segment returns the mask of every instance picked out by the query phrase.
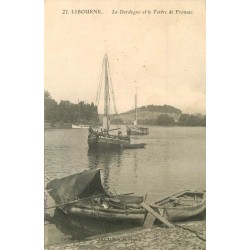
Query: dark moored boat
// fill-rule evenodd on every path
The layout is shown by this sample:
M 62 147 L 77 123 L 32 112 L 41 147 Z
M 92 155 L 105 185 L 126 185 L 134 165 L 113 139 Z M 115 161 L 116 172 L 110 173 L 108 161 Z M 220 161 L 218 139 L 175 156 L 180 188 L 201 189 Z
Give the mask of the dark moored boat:
M 196 191 L 185 190 L 168 197 L 166 197 L 157 201 L 156 201 L 149 205 L 162 216 L 168 220 L 173 222 L 182 221 L 188 220 L 196 217 L 204 215 L 206 210 L 206 194 L 205 190 L 200 192 Z
M 106 135 L 102 135 L 101 133 L 95 132 L 90 132 L 88 136 L 88 144 L 90 149 L 100 149 L 98 148 L 105 149 L 111 149 L 115 150 L 126 149 L 130 149 L 143 148 L 147 145 L 144 143 L 132 143 L 130 142 L 130 138 L 127 136 L 116 136 L 108 134 Z
M 140 226 L 142 226 L 146 217 L 147 213 L 140 204 L 143 200 L 144 197 L 132 195 L 111 195 L 106 193 L 102 185 L 100 175 L 100 170 L 86 170 L 81 173 L 76 174 L 60 179 L 56 179 L 47 184 L 46 188 L 58 206 L 58 208 L 66 214 L 79 216 L 79 217 L 101 221 L 117 222 L 128 223 Z
M 89 148 L 94 149 L 120 149 L 124 147 L 122 146 L 127 146 L 131 145 L 130 140 L 131 139 L 127 136 L 119 136 L 111 135 L 107 133 L 101 132 L 103 133 L 89 131 L 88 140 L 88 142 Z

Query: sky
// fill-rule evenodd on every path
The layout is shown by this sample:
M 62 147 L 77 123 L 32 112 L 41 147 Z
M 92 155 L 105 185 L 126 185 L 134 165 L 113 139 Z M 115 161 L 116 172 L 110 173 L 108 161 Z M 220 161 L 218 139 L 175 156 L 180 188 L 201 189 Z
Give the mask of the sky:
M 163 1 L 159 0 L 135 1 L 122 1 L 108 0 L 104 1 L 88 0 L 51 0 L 45 2 L 45 42 L 44 46 L 45 64 L 44 88 L 49 91 L 55 101 L 66 100 L 76 103 L 80 100 L 90 103 L 95 101 L 101 74 L 103 57 L 107 53 L 109 62 L 111 75 L 118 113 L 133 109 L 136 87 L 138 94 L 138 106 L 149 105 L 171 105 L 187 113 L 206 113 L 206 56 L 205 51 L 206 47 L 205 40 L 205 0 L 182 1 Z M 98 9 L 103 14 L 62 14 L 63 10 L 85 10 Z M 193 14 L 153 14 L 155 9 L 160 11 L 181 10 L 192 11 Z M 142 11 L 136 15 L 128 14 L 120 14 L 120 11 Z M 101 114 L 103 107 L 102 94 L 98 109 Z M 114 9 L 119 14 L 111 14 Z M 145 9 L 148 14 L 141 14 Z

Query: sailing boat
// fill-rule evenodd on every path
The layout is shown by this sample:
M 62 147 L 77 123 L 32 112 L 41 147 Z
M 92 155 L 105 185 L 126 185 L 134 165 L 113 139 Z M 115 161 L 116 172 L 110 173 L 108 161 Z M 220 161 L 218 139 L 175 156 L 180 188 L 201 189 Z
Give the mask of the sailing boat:
M 137 93 L 136 91 L 135 98 L 135 115 L 134 126 L 127 126 L 127 135 L 145 135 L 149 134 L 149 129 L 144 127 L 138 127 L 137 122 Z
M 100 149 L 110 149 L 133 148 L 140 148 L 145 147 L 146 144 L 142 143 L 138 144 L 131 144 L 130 141 L 130 137 L 126 135 L 124 137 L 121 133 L 121 131 L 118 132 L 118 135 L 111 135 L 109 132 L 113 130 L 118 130 L 116 129 L 110 129 L 109 113 L 110 99 L 110 82 L 111 84 L 112 91 L 113 97 L 113 103 L 114 101 L 114 97 L 112 84 L 110 75 L 109 71 L 109 67 L 108 58 L 106 54 L 104 57 L 103 64 L 104 80 L 105 84 L 104 91 L 105 89 L 104 96 L 104 110 L 103 123 L 103 127 L 100 132 L 98 131 L 94 131 L 90 126 L 89 129 L 88 142 L 89 148 Z M 99 90 L 97 96 L 99 95 L 100 97 L 100 93 Z M 100 86 L 102 85 L 101 83 Z

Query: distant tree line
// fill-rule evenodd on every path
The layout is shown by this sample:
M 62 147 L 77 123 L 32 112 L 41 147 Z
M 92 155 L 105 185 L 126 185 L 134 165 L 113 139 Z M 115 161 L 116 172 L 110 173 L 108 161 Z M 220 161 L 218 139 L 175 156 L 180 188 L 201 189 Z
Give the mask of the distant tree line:
M 146 125 L 165 126 L 193 126 L 191 127 L 200 126 L 205 127 L 206 125 L 206 116 L 190 114 L 181 114 L 178 120 L 177 121 L 171 116 L 167 114 L 161 114 L 155 119 L 138 119 L 138 125 Z M 124 123 L 122 119 L 120 118 L 114 118 L 112 119 L 111 120 L 111 124 L 122 124 Z M 131 122 L 125 122 L 128 124 L 132 125 L 134 121 L 129 121 Z
M 199 116 L 191 114 L 181 114 L 178 120 L 176 121 L 174 118 L 167 114 L 161 114 L 155 119 L 148 119 L 138 120 L 138 124 L 145 125 L 167 126 L 192 126 L 192 127 L 196 126 L 200 126 L 205 127 L 206 125 L 206 116 Z
M 182 126 L 204 126 L 205 128 L 206 124 L 206 115 L 202 116 L 190 114 L 182 114 L 179 119 L 177 123 L 177 125 Z
M 44 114 L 45 122 L 54 123 L 58 122 L 69 123 L 74 123 L 92 124 L 97 123 L 99 122 L 99 118 L 97 108 L 93 103 L 89 104 L 85 103 L 82 101 L 77 104 L 72 103 L 69 101 L 65 100 L 61 100 L 59 104 L 53 99 L 48 91 L 45 91 L 44 96 Z

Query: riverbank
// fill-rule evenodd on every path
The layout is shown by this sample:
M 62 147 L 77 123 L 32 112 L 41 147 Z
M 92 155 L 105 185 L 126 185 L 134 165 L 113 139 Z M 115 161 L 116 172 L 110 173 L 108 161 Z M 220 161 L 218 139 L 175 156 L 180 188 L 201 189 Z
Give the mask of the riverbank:
M 53 123 L 47 122 L 45 122 L 44 125 L 44 129 L 71 129 L 72 127 L 72 123 L 58 122 Z M 156 127 L 207 127 L 205 126 L 190 126 L 174 125 L 165 126 L 163 125 L 153 125 L 145 124 L 141 124 L 141 126 L 145 126 L 149 127 L 149 128 L 153 126 Z M 112 124 L 110 125 L 117 126 L 124 126 L 124 124 Z M 97 125 L 97 124 L 94 126 L 102 126 L 102 124 Z M 125 124 L 128 125 L 130 124 Z
M 45 122 L 44 125 L 44 129 L 67 129 L 72 128 L 72 124 L 71 123 L 57 122 L 53 123 Z
M 206 242 L 201 240 L 193 233 L 187 230 L 177 227 L 171 228 L 167 228 L 158 226 L 154 226 L 150 228 L 142 228 L 134 230 L 123 231 L 115 233 L 96 236 L 87 238 L 85 241 L 64 244 L 60 244 L 48 246 L 44 246 L 46 250 L 62 250 L 66 249 L 71 250 L 85 249 L 89 250 L 100 249 L 104 250 L 115 249 L 121 249 L 119 250 L 128 249 L 134 250 L 139 249 L 152 249 L 156 250 L 160 249 L 175 250 L 184 250 L 206 249 Z M 181 223 L 177 224 L 195 231 L 202 237 L 205 238 L 206 232 L 206 221 L 200 221 L 198 222 Z

